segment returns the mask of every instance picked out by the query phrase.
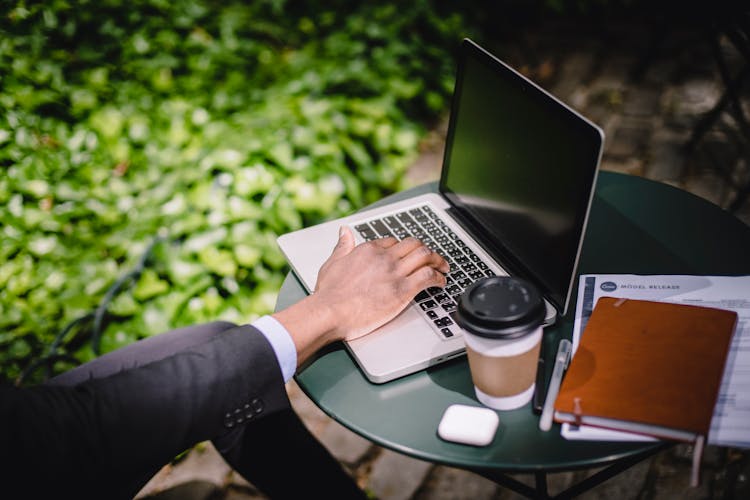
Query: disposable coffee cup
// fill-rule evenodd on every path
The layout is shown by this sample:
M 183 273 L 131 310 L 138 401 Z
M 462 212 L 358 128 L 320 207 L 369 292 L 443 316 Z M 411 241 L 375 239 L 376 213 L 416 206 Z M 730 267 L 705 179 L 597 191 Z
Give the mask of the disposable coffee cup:
M 512 410 L 527 404 L 533 396 L 542 334 L 542 325 L 545 314 L 545 305 L 538 290 L 529 282 L 516 278 L 494 276 L 480 280 L 469 287 L 462 296 L 457 309 L 456 321 L 465 331 L 464 338 L 472 380 L 478 400 L 484 405 L 497 410 Z

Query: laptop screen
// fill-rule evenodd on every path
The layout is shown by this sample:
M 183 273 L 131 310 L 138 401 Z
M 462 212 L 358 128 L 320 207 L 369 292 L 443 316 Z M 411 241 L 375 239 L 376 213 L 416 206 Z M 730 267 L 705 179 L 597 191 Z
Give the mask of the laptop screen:
M 483 242 L 493 251 L 511 262 L 509 271 L 517 273 L 535 283 L 563 315 L 567 309 L 603 141 L 601 130 L 534 84 L 468 40 L 462 46 L 447 139 L 440 190 L 450 199 L 460 216 L 481 230 Z

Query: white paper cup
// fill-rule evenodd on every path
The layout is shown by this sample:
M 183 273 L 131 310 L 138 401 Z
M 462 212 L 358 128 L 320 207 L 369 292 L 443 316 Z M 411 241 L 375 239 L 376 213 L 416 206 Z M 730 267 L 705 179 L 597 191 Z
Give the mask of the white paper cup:
M 477 398 L 483 404 L 494 409 L 509 410 L 518 408 L 529 402 L 534 393 L 537 367 L 543 329 L 539 326 L 529 334 L 520 338 L 508 340 L 495 340 L 473 335 L 467 332 L 464 336 L 469 364 Z
M 534 392 L 539 353 L 542 337 L 542 324 L 545 312 L 544 302 L 535 287 L 526 281 L 509 277 L 492 277 L 478 281 L 466 290 L 460 301 L 456 320 L 465 331 L 464 337 L 469 365 L 477 399 L 483 404 L 493 409 L 510 410 L 523 406 L 529 402 Z

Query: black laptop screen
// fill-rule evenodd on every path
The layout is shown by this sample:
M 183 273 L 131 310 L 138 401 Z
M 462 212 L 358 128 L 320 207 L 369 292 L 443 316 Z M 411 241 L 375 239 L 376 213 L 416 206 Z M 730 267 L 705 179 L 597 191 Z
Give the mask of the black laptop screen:
M 602 145 L 602 135 L 600 130 L 538 87 L 469 41 L 465 41 L 462 50 L 445 153 L 441 190 L 464 217 L 473 220 L 475 229 L 480 227 L 485 243 L 510 260 L 514 271 L 526 276 L 538 285 L 563 314 L 567 305 Z

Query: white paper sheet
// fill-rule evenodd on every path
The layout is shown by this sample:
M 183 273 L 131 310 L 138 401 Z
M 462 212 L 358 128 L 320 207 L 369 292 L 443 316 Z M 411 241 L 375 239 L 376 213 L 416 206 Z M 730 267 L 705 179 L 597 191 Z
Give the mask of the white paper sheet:
M 580 280 L 573 335 L 573 350 L 574 356 L 587 321 L 597 300 L 604 296 L 689 304 L 732 310 L 738 313 L 738 323 L 728 357 L 708 439 L 708 444 L 739 447 L 750 447 L 750 276 L 735 277 L 674 275 L 582 275 Z M 562 436 L 569 439 L 625 441 L 643 441 L 654 439 L 643 436 L 585 426 L 579 427 L 563 423 Z

